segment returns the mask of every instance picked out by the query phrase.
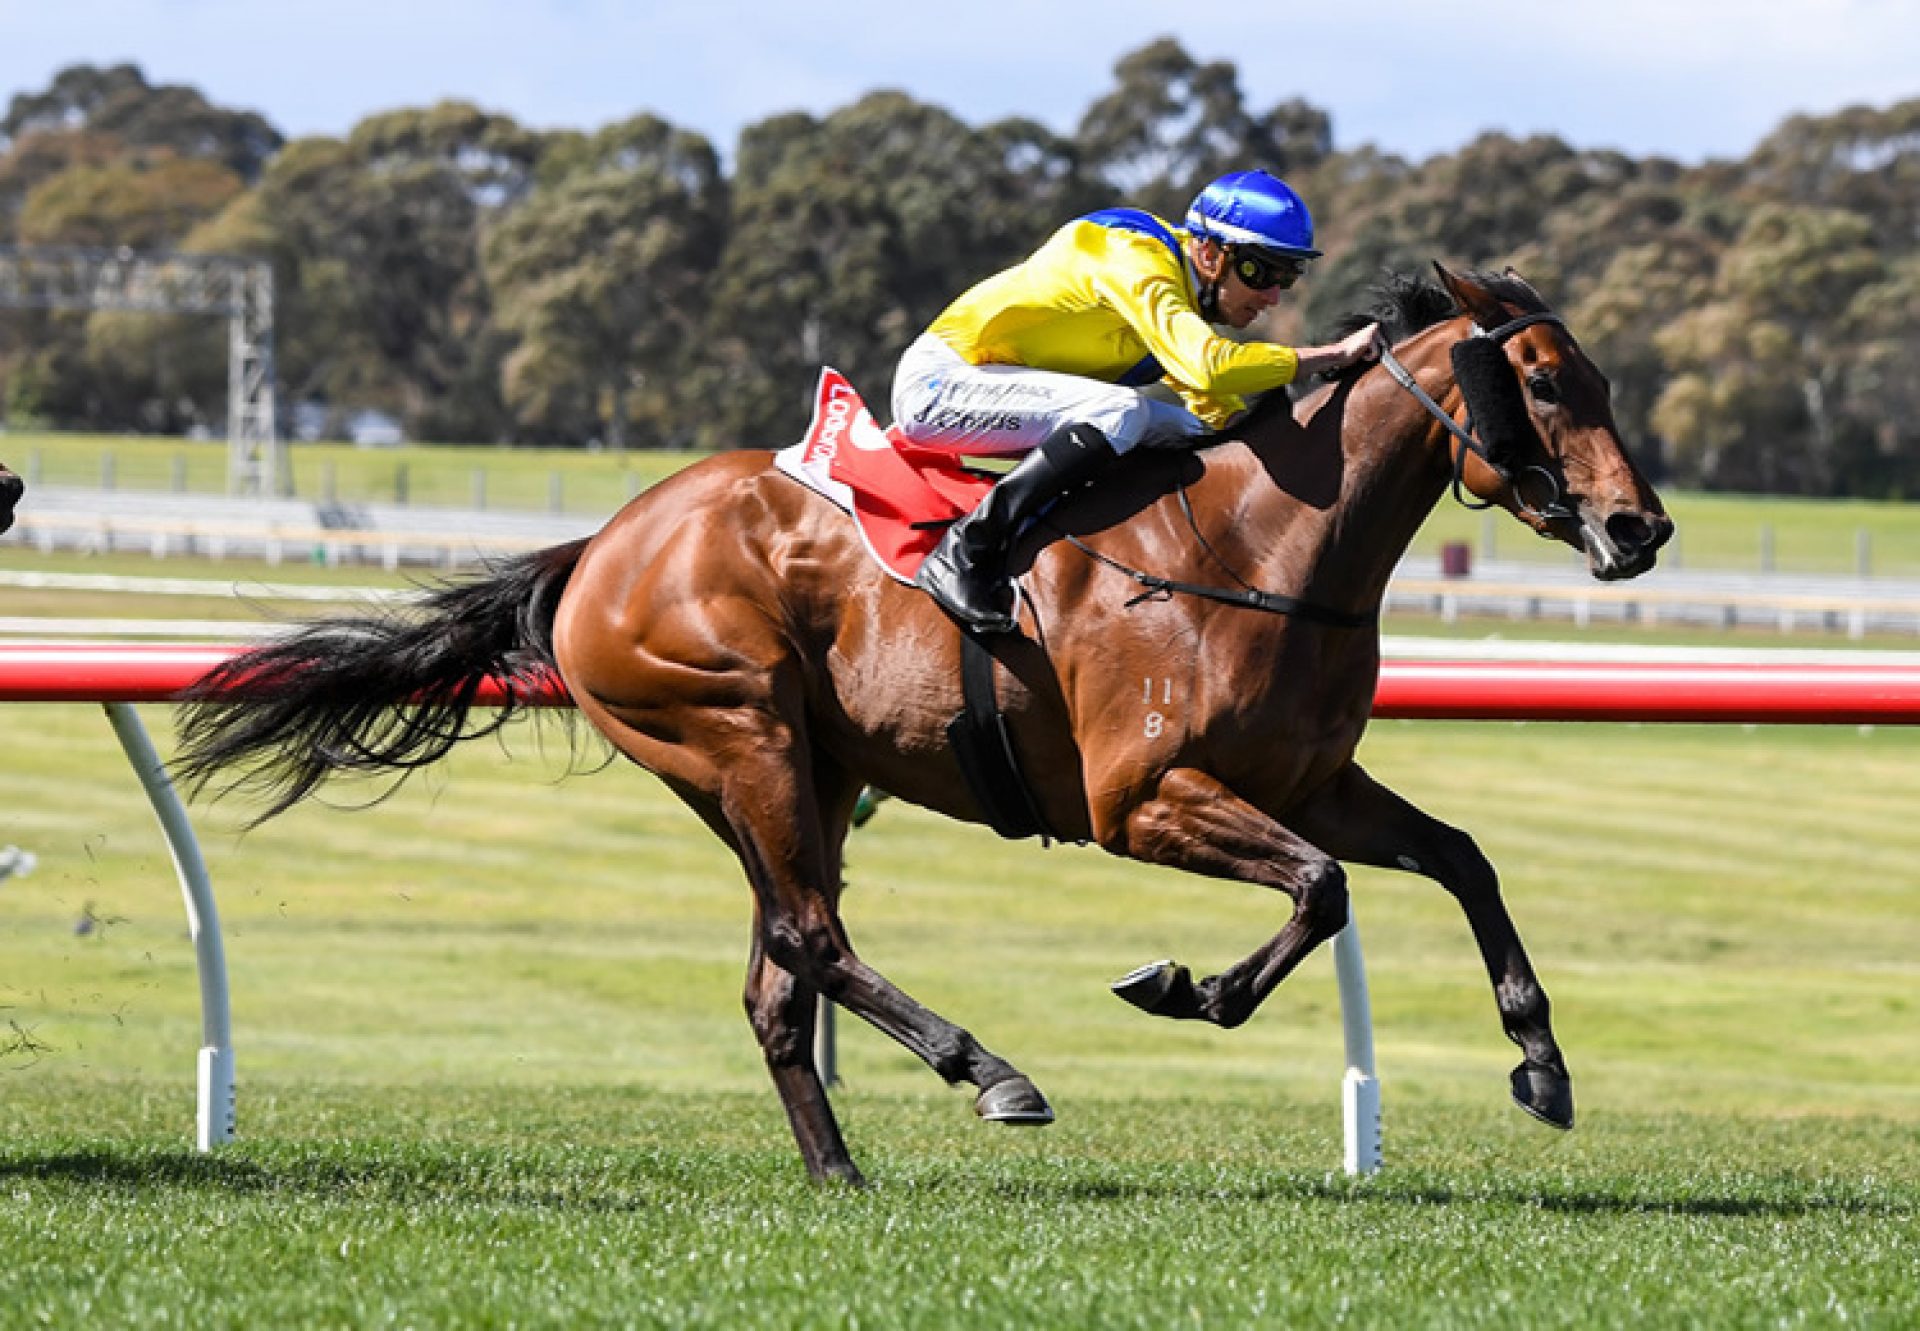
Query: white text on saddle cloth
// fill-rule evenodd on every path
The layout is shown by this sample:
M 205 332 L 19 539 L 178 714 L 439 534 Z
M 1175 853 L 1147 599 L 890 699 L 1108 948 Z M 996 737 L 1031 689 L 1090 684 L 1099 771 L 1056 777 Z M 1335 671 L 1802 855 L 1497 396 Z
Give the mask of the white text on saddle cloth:
M 812 422 L 802 440 L 775 454 L 774 466 L 848 513 L 872 557 L 893 579 L 910 583 L 926 554 L 937 544 L 947 523 L 975 507 L 991 486 L 992 478 L 968 472 L 959 453 L 904 447 L 878 427 L 851 385 L 837 372 L 823 366 Z
M 854 447 L 867 451 L 883 450 L 889 447 L 888 441 L 849 382 L 836 371 L 823 369 L 818 386 L 812 426 L 803 443 L 801 461 L 807 467 L 829 468 L 843 441 L 850 441 Z

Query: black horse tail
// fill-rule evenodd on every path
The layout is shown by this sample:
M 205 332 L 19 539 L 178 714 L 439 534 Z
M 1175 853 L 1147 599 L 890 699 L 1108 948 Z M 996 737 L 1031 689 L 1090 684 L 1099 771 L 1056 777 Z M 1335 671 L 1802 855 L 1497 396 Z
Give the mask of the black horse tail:
M 195 794 L 216 783 L 220 795 L 236 790 L 258 792 L 270 802 L 255 824 L 287 810 L 335 773 L 408 772 L 440 760 L 456 743 L 495 732 L 519 711 L 521 694 L 530 679 L 553 669 L 552 627 L 559 599 L 587 543 L 583 539 L 502 562 L 481 576 L 438 584 L 405 609 L 317 621 L 226 661 L 196 682 L 182 698 L 179 751 L 172 770 Z M 493 716 L 469 721 L 477 696 L 490 680 L 505 686 L 507 701 Z

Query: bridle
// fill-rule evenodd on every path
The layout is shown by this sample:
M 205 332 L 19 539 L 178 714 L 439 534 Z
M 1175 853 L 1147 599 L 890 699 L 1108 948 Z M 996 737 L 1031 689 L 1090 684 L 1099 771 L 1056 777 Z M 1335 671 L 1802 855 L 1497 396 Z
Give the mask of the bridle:
M 1468 451 L 1478 457 L 1512 493 L 1520 515 L 1536 520 L 1536 533 L 1551 538 L 1544 525 L 1556 519 L 1576 519 L 1576 513 L 1564 503 L 1564 479 L 1538 463 L 1515 468 L 1503 450 L 1480 440 L 1474 428 L 1475 404 L 1465 383 L 1460 386 L 1467 399 L 1467 422 L 1464 427 L 1422 388 L 1407 367 L 1388 349 L 1381 352 L 1381 365 L 1432 416 L 1453 435 L 1462 447 L 1454 451 L 1451 475 L 1451 494 L 1463 507 L 1477 511 L 1495 507 L 1492 501 L 1475 501 L 1464 488 L 1464 465 Z M 1489 330 L 1476 325 L 1468 341 L 1483 340 L 1497 348 L 1526 328 L 1544 324 L 1566 329 L 1562 317 L 1549 311 L 1525 314 Z M 1549 496 L 1543 505 L 1529 503 L 1521 487 L 1526 478 L 1537 475 L 1544 482 Z M 1483 419 L 1489 414 L 1484 403 L 1480 412 Z

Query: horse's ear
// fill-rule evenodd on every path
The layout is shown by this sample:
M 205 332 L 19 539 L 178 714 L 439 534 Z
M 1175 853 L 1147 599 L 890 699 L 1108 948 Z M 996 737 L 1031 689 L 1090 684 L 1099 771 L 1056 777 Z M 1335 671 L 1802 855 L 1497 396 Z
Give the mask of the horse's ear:
M 1434 267 L 1443 286 L 1459 308 L 1483 328 L 1493 328 L 1507 321 L 1509 316 L 1497 298 L 1470 275 L 1456 273 L 1435 260 Z
M 1530 295 L 1539 305 L 1541 309 L 1549 308 L 1545 298 L 1515 269 L 1511 266 L 1507 266 L 1504 270 L 1503 276 Z

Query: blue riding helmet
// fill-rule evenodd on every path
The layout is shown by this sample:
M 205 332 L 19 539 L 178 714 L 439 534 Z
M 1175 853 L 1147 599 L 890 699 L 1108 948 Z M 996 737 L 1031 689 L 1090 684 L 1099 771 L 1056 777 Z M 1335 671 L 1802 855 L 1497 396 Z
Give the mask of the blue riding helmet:
M 1301 259 L 1319 258 L 1322 252 L 1313 247 L 1313 221 L 1305 204 L 1291 187 L 1266 171 L 1256 169 L 1226 174 L 1206 186 L 1196 197 L 1186 216 L 1186 229 L 1196 236 L 1211 236 L 1226 244 L 1256 246 Z

